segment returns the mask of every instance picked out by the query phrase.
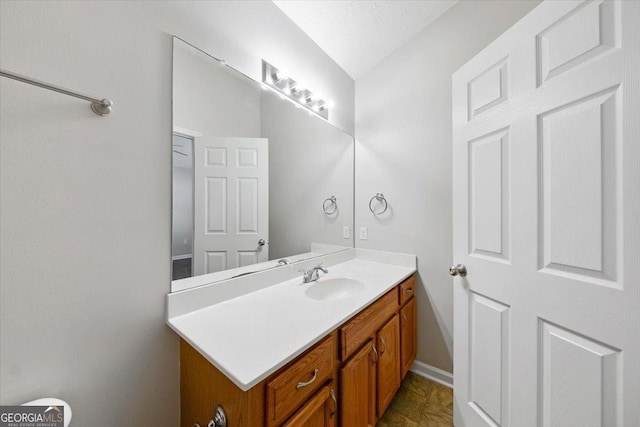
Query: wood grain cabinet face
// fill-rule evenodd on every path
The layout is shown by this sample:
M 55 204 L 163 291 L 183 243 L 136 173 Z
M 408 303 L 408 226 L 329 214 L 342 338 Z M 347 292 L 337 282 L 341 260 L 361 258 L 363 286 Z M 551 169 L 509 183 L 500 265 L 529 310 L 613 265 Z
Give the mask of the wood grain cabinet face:
M 377 413 L 380 418 L 389 404 L 400 386 L 400 332 L 399 319 L 397 313 L 378 331 L 376 343 L 379 355 L 377 363 Z
M 401 363 L 402 367 L 401 372 L 401 377 L 404 378 L 416 357 L 417 347 L 417 332 L 416 301 L 413 297 L 400 311 L 400 317 L 401 351 Z
M 353 352 L 359 348 L 371 337 L 375 336 L 376 332 L 382 324 L 398 310 L 398 290 L 394 288 L 381 297 L 347 322 L 340 330 L 341 358 L 343 362 L 348 359 Z
M 337 427 L 338 409 L 337 404 L 336 389 L 332 382 L 323 387 L 305 404 L 285 423 L 281 427 Z
M 374 426 L 376 419 L 375 409 L 376 365 L 377 354 L 374 349 L 374 340 L 369 340 L 340 370 L 340 402 L 341 426 L 348 427 L 361 427 Z
M 332 375 L 334 370 L 335 356 L 333 335 L 326 338 L 319 344 L 296 361 L 284 371 L 280 373 L 266 385 L 267 403 L 267 420 L 269 426 L 276 426 L 285 419 Z

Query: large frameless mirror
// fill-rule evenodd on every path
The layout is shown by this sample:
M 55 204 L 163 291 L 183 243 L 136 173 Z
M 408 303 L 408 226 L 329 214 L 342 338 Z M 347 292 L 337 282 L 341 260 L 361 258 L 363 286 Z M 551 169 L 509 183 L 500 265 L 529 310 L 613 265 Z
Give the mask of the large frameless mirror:
M 282 265 L 353 247 L 354 141 L 352 137 L 320 117 L 182 40 L 174 36 L 173 57 L 173 184 L 172 245 L 172 292 Z

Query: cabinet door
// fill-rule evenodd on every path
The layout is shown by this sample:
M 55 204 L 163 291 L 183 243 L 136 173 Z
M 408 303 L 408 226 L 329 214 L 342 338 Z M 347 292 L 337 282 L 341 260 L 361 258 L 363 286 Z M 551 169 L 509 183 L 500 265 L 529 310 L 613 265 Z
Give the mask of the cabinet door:
M 402 368 L 401 373 L 401 378 L 404 378 L 416 357 L 417 345 L 416 341 L 417 337 L 416 330 L 416 301 L 414 297 L 400 310 L 401 340 L 401 364 Z
M 330 383 L 322 388 L 283 425 L 283 427 L 337 427 L 337 403 L 335 387 Z
M 369 340 L 362 349 L 355 354 L 340 370 L 340 403 L 341 425 L 345 427 L 366 427 L 375 425 L 375 406 L 376 372 L 375 366 L 377 356 L 374 345 L 373 340 Z
M 382 415 L 400 386 L 400 332 L 398 314 L 396 314 L 377 333 L 377 345 L 379 356 L 377 366 L 377 409 L 378 417 Z

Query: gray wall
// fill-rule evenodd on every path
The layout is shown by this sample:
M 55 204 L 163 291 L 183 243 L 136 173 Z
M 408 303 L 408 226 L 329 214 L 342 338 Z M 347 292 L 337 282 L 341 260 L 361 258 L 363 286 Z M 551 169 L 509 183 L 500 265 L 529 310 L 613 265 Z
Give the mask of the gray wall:
M 263 137 L 269 138 L 269 224 L 270 230 L 269 259 L 276 259 L 309 252 L 311 243 L 353 247 L 354 154 L 353 137 L 298 108 L 292 102 L 284 102 L 270 91 L 263 91 L 261 124 Z M 337 197 L 338 211 L 332 215 L 325 215 L 322 209 L 323 201 L 333 195 Z M 350 237 L 346 240 L 342 234 L 344 225 L 350 228 Z
M 217 61 L 177 39 L 174 52 L 173 87 L 173 122 L 175 126 L 199 132 L 206 137 L 236 137 L 259 138 L 261 134 L 260 124 L 261 90 L 247 79 L 223 66 Z
M 395 251 L 417 254 L 419 271 L 418 310 L 418 360 L 452 373 L 453 314 L 452 283 L 447 271 L 452 261 L 451 74 L 533 8 L 538 2 L 522 1 L 462 1 L 410 41 L 382 61 L 372 70 L 356 81 L 356 229 L 366 225 L 369 230 L 368 241 L 356 239 L 356 247 Z M 366 207 L 371 196 L 382 191 L 391 205 L 391 215 L 375 218 Z
M 248 75 L 259 77 L 261 56 L 289 69 L 298 76 L 323 83 L 319 90 L 337 102 L 332 120 L 344 127 L 353 129 L 353 81 L 270 2 L 18 2 L 0 1 L 0 62 L 3 68 L 94 95 L 112 98 L 115 104 L 113 115 L 104 119 L 93 114 L 85 102 L 2 78 L 0 83 L 0 404 L 15 404 L 46 396 L 57 396 L 70 402 L 74 413 L 73 426 L 177 426 L 179 418 L 179 366 L 177 337 L 165 325 L 165 295 L 170 288 L 171 217 L 171 34 L 176 34 L 223 58 Z

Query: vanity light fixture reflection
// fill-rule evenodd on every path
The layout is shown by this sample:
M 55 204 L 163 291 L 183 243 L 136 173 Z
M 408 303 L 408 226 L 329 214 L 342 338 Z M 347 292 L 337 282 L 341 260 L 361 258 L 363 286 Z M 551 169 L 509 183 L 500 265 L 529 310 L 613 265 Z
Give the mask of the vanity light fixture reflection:
M 305 107 L 325 119 L 328 119 L 329 108 L 333 106 L 333 102 L 323 100 L 318 95 L 311 92 L 302 81 L 297 81 L 290 77 L 287 72 L 277 68 L 264 60 L 262 62 L 262 79 L 263 83 L 279 92 L 281 95 L 285 96 L 299 105 Z

